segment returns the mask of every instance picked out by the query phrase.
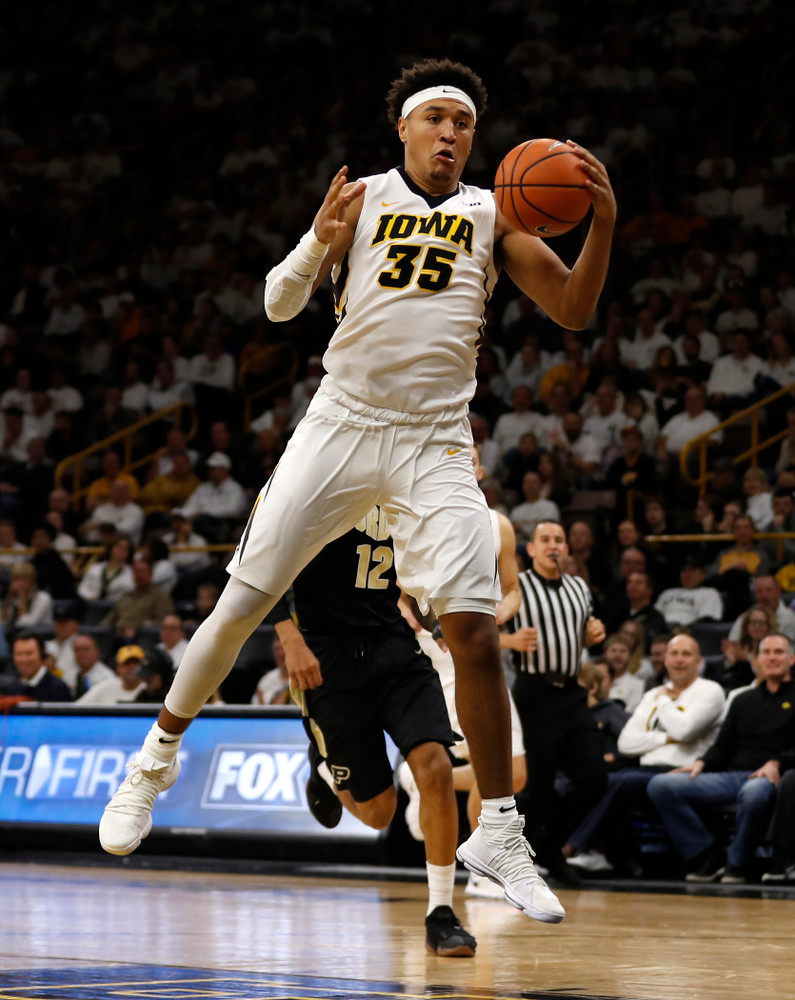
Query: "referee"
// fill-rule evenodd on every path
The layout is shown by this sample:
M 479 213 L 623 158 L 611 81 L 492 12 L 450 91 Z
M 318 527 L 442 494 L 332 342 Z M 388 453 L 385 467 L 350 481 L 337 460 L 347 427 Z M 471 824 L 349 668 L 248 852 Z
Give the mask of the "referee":
M 543 520 L 535 525 L 527 550 L 532 566 L 520 575 L 521 607 L 500 640 L 504 648 L 511 649 L 517 677 L 512 691 L 524 731 L 528 780 L 521 797 L 529 825 L 524 834 L 538 849 L 539 862 L 548 869 L 551 878 L 568 885 L 578 884 L 579 876 L 566 862 L 561 851 L 569 836 L 605 792 L 607 777 L 596 724 L 587 707 L 587 693 L 577 680 L 584 648 L 602 641 L 605 636 L 604 624 L 592 615 L 593 599 L 587 584 L 582 579 L 561 572 L 560 564 L 569 551 L 563 526 L 555 520 Z M 567 780 L 562 794 L 556 795 L 556 777 L 562 771 Z

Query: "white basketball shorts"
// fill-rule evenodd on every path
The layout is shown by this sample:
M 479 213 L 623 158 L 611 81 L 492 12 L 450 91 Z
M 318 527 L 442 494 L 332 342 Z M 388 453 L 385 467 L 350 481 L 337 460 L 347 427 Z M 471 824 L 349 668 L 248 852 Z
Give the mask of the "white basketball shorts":
M 258 496 L 244 532 L 227 569 L 230 574 L 261 591 L 278 596 L 286 591 L 300 571 L 329 541 L 355 526 L 376 504 L 385 509 L 394 543 L 396 571 L 401 584 L 426 613 L 434 598 L 472 598 L 495 603 L 500 599 L 496 554 L 487 506 L 476 481 L 469 451 L 472 439 L 465 408 L 425 415 L 407 414 L 373 408 L 344 394 L 327 376 L 293 435 L 278 466 Z

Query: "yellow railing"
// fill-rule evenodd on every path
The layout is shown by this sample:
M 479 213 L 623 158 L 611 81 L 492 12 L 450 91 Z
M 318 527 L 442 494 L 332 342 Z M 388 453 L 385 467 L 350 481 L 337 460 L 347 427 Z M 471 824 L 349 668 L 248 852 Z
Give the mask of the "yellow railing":
M 735 537 L 729 533 L 715 533 L 713 534 L 678 534 L 646 535 L 643 539 L 644 545 L 653 547 L 657 544 L 682 543 L 682 544 L 693 543 L 699 544 L 709 542 L 725 542 L 732 546 Z M 785 542 L 795 539 L 795 532 L 759 532 L 754 535 L 754 544 L 760 541 L 776 541 L 777 560 L 781 561 L 783 557 L 783 546 Z
M 740 454 L 731 457 L 735 466 L 750 459 L 751 465 L 756 467 L 758 453 L 763 449 L 771 446 L 782 440 L 787 435 L 787 429 L 778 432 L 760 442 L 759 437 L 759 415 L 771 402 L 795 391 L 795 383 L 790 383 L 769 396 L 734 414 L 708 431 L 690 440 L 680 452 L 680 472 L 684 481 L 699 488 L 699 493 L 703 496 L 707 491 L 709 476 L 707 465 L 707 449 L 709 440 L 718 432 L 730 426 L 750 419 L 750 447 Z M 698 472 L 694 478 L 689 467 L 689 457 L 694 451 L 698 451 Z
M 153 459 L 155 451 L 134 459 L 132 455 L 135 435 L 144 428 L 156 422 L 170 420 L 178 426 L 185 410 L 190 414 L 190 427 L 184 432 L 187 439 L 191 439 L 198 431 L 198 418 L 192 403 L 178 402 L 146 417 L 118 432 L 61 461 L 54 471 L 55 487 L 62 487 L 66 473 L 70 468 L 75 467 L 71 487 L 72 505 L 77 508 L 81 499 L 88 493 L 88 487 L 82 485 L 83 465 L 85 459 L 99 451 L 104 451 L 118 442 L 123 442 L 122 468 L 128 472 L 133 471 Z

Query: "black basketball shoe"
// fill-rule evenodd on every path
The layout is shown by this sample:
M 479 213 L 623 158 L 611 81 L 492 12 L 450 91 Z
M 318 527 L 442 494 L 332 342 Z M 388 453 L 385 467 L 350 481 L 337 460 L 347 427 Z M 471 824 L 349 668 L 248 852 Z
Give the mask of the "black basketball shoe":
M 476 939 L 465 930 L 452 910 L 449 906 L 438 906 L 425 918 L 426 932 L 426 948 L 428 952 L 443 957 L 473 957 L 476 949 Z
M 308 755 L 310 766 L 310 775 L 306 783 L 306 791 L 308 808 L 316 820 L 323 826 L 330 829 L 335 827 L 339 824 L 342 814 L 342 803 L 318 772 L 318 768 L 323 759 L 320 754 L 314 742 L 310 741 L 308 751 Z

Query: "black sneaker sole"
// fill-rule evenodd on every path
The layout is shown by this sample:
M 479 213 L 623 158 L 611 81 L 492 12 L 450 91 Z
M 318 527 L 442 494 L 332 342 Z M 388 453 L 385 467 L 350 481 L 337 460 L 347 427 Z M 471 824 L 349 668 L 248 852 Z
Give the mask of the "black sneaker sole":
M 471 946 L 463 942 L 456 945 L 451 944 L 447 946 L 440 944 L 435 947 L 426 939 L 426 952 L 442 957 L 474 957 L 477 946 Z

